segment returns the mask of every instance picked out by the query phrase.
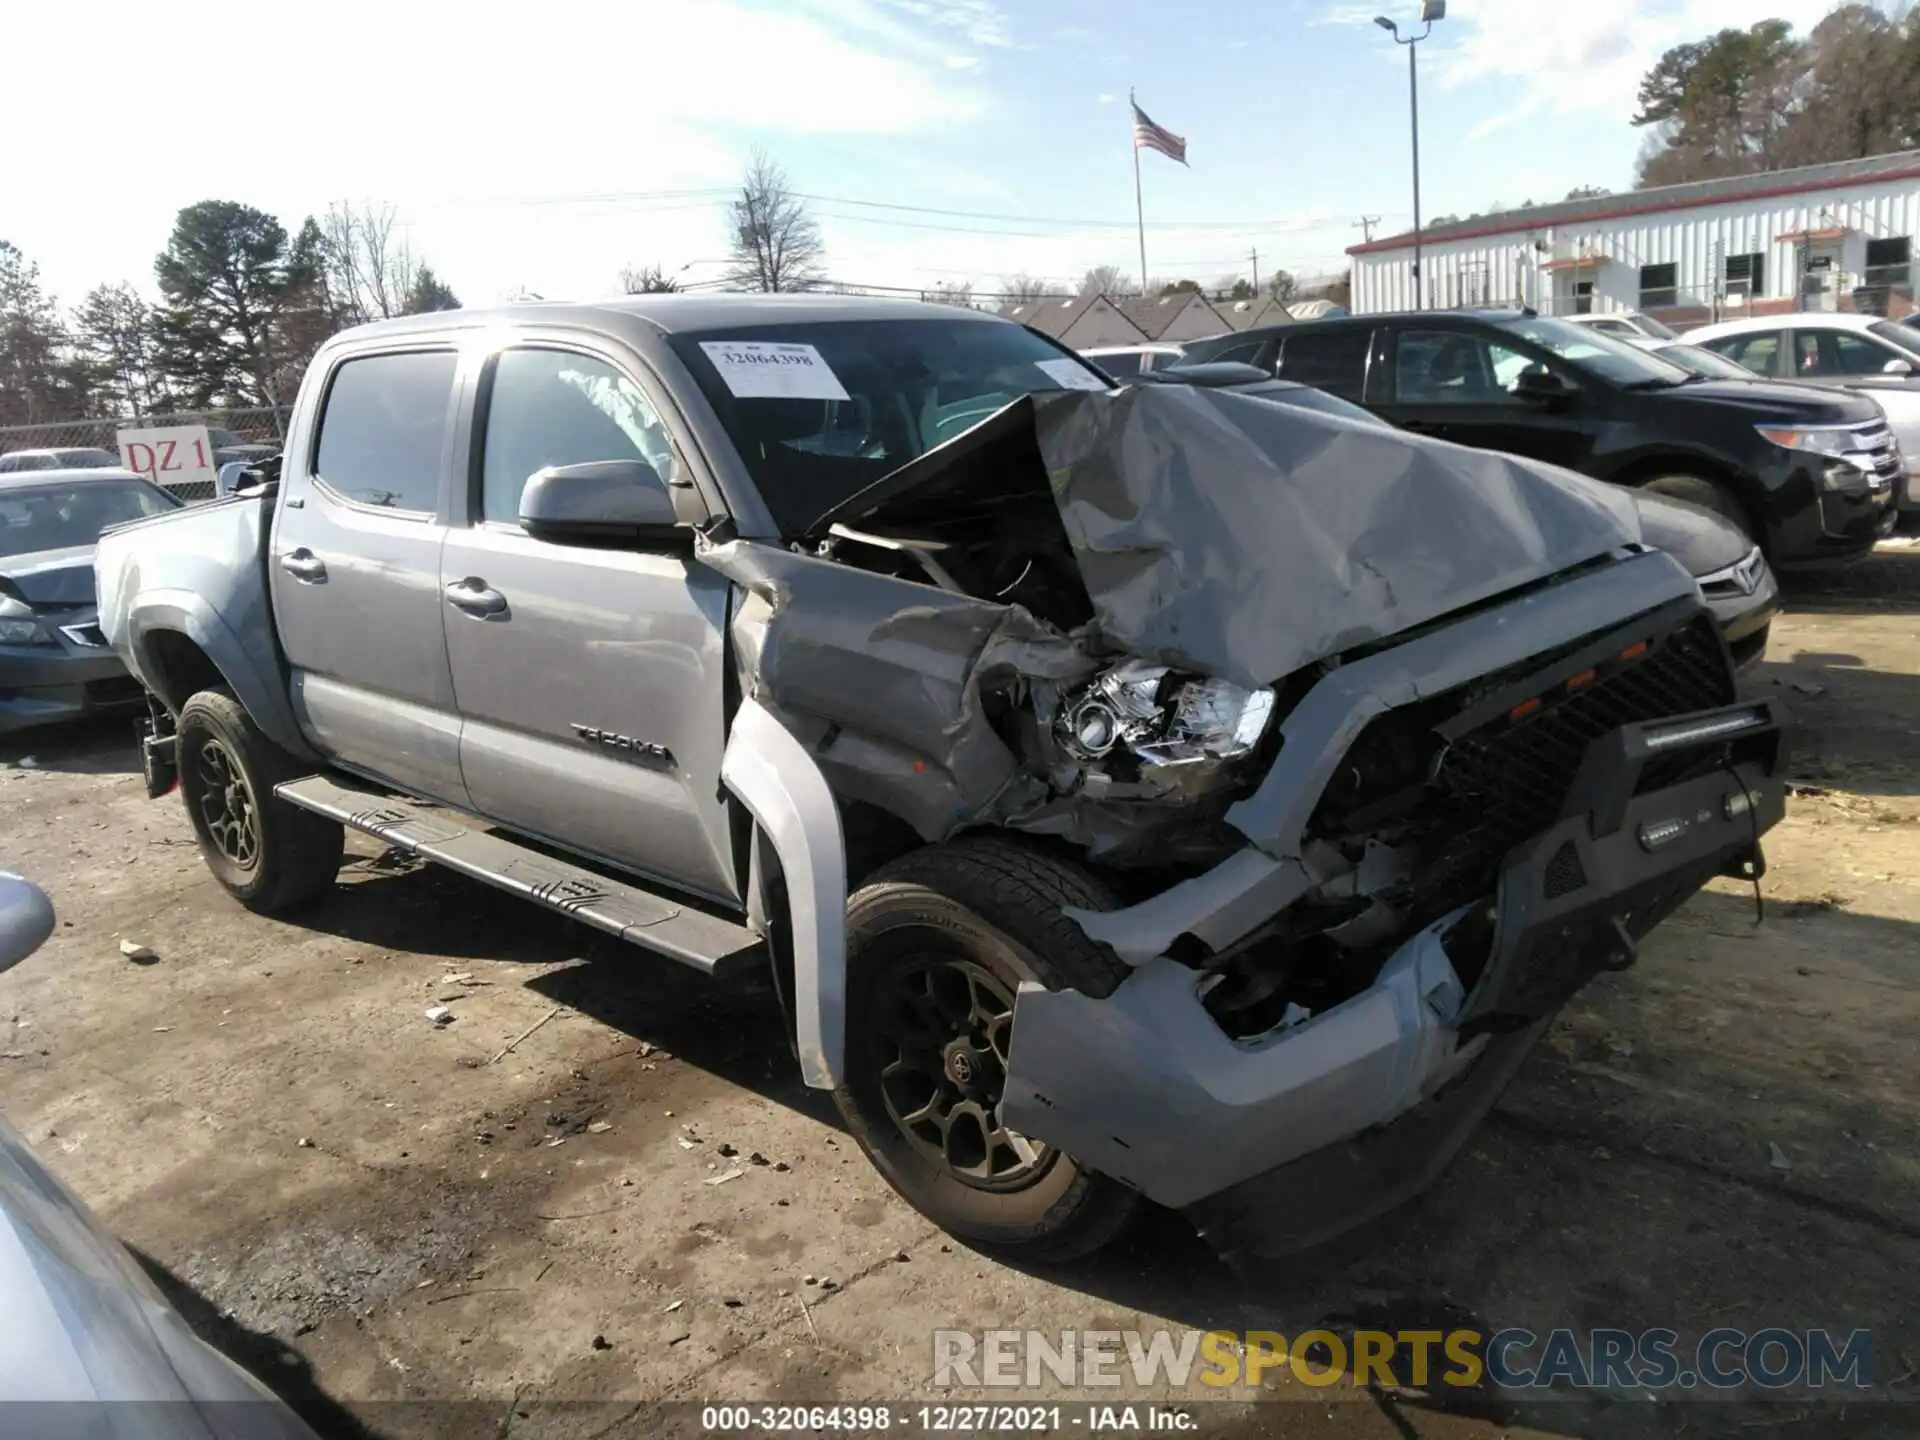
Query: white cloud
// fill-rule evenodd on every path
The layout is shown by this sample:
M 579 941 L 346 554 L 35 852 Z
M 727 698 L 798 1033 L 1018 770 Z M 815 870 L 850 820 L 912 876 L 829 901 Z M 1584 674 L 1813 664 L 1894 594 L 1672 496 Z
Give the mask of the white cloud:
M 1746 28 L 1762 16 L 1749 0 L 1618 0 L 1607 6 L 1535 0 L 1454 0 L 1446 20 L 1436 27 L 1430 54 L 1438 82 L 1451 89 L 1482 85 L 1505 96 L 1501 106 L 1477 126 L 1468 138 L 1477 139 L 1536 113 L 1602 112 L 1623 121 L 1634 110 L 1640 79 L 1666 49 L 1730 26 Z M 1773 0 L 1764 14 L 1787 20 L 1803 31 L 1829 11 L 1833 0 Z M 1341 6 L 1351 17 L 1361 7 Z
M 497 23 L 464 23 L 441 8 L 391 0 L 332 0 L 320 22 L 307 10 L 222 0 L 179 0 L 173 7 L 115 7 L 112 45 L 99 44 L 99 11 L 87 5 L 28 6 L 9 18 L 11 54 L 86 55 L 88 103 L 76 106 L 69 69 L 16 65 L 7 82 L 9 114 L 58 118 L 9 151 L 0 229 L 39 263 L 52 288 L 70 302 L 96 282 L 128 278 L 144 286 L 178 208 L 206 197 L 235 198 L 275 212 L 291 227 L 337 198 L 370 198 L 398 205 L 417 248 L 458 288 L 481 300 L 517 283 L 569 293 L 623 262 L 717 252 L 719 225 L 711 197 L 620 209 L 517 203 L 555 196 L 697 189 L 730 184 L 749 145 L 795 136 L 897 136 L 951 128 L 987 109 L 971 58 L 1005 40 L 998 9 L 982 0 L 936 5 L 902 0 L 577 0 Z
M 1101 105 L 1108 105 L 1118 103 L 1118 96 L 1110 92 L 1103 92 L 1097 96 L 1097 102 Z

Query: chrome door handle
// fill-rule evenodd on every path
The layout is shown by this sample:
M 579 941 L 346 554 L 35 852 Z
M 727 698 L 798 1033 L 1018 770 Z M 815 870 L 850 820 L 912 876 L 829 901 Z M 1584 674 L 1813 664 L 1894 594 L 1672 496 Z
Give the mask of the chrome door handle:
M 483 616 L 504 614 L 508 608 L 507 599 L 502 593 L 486 586 L 484 581 L 475 576 L 445 586 L 444 593 L 448 602 L 468 613 Z
M 304 547 L 280 556 L 280 564 L 284 570 L 305 583 L 324 583 L 327 577 L 325 562 Z

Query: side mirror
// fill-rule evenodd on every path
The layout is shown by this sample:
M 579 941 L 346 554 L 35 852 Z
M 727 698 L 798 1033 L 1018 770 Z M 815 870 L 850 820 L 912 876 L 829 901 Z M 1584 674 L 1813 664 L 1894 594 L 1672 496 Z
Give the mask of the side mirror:
M 248 466 L 244 461 L 232 461 L 221 465 L 217 473 L 215 488 L 216 498 L 222 498 L 232 495 L 246 484 L 244 477 Z
M 1887 361 L 1882 368 L 1882 373 L 1892 376 L 1910 376 L 1915 373 L 1913 364 L 1907 360 L 1900 358 L 1892 358 Z
M 0 872 L 0 971 L 8 970 L 35 952 L 51 933 L 55 922 L 54 910 L 45 893 L 36 885 L 8 872 Z
M 668 486 L 645 460 L 625 459 L 546 467 L 530 477 L 520 497 L 519 520 L 530 536 L 555 543 L 581 545 L 608 545 L 667 537 L 679 528 L 676 508 Z
M 1516 377 L 1512 386 L 1512 393 L 1522 399 L 1544 404 L 1564 403 L 1575 393 L 1565 380 L 1542 364 L 1533 364 L 1522 370 Z

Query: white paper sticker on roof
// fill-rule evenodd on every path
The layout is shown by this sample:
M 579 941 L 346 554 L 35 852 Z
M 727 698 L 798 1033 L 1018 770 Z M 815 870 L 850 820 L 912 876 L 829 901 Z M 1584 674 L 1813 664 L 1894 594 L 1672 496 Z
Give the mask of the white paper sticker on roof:
M 847 391 L 813 345 L 798 343 L 726 341 L 699 343 L 732 394 L 741 398 L 767 398 L 849 400 Z
M 1049 377 L 1065 389 L 1104 390 L 1110 388 L 1104 380 L 1081 363 L 1067 358 L 1058 358 L 1033 362 Z

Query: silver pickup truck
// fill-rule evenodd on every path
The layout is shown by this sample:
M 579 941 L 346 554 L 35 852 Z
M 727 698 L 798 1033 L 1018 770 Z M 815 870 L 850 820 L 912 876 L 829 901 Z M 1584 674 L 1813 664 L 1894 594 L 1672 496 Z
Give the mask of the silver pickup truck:
M 1762 833 L 1782 815 L 1779 724 L 1767 703 L 1739 703 L 1726 650 L 1686 571 L 1642 543 L 1627 498 L 1564 472 L 1212 389 L 1114 385 L 1071 353 L 1019 325 L 953 308 L 820 296 L 651 297 L 418 316 L 347 331 L 320 350 L 300 391 L 282 460 L 235 497 L 108 532 L 97 554 L 102 628 L 152 696 L 149 790 L 178 786 L 211 871 L 241 904 L 275 914 L 330 894 L 349 826 L 705 972 L 770 971 L 806 1084 L 833 1090 L 848 1129 L 905 1199 L 960 1237 L 1041 1258 L 1082 1254 L 1114 1235 L 1143 1199 L 1183 1210 L 1228 1253 L 1282 1253 L 1378 1215 L 1423 1187 L 1456 1152 L 1560 1005 L 1714 875 L 1757 876 Z

